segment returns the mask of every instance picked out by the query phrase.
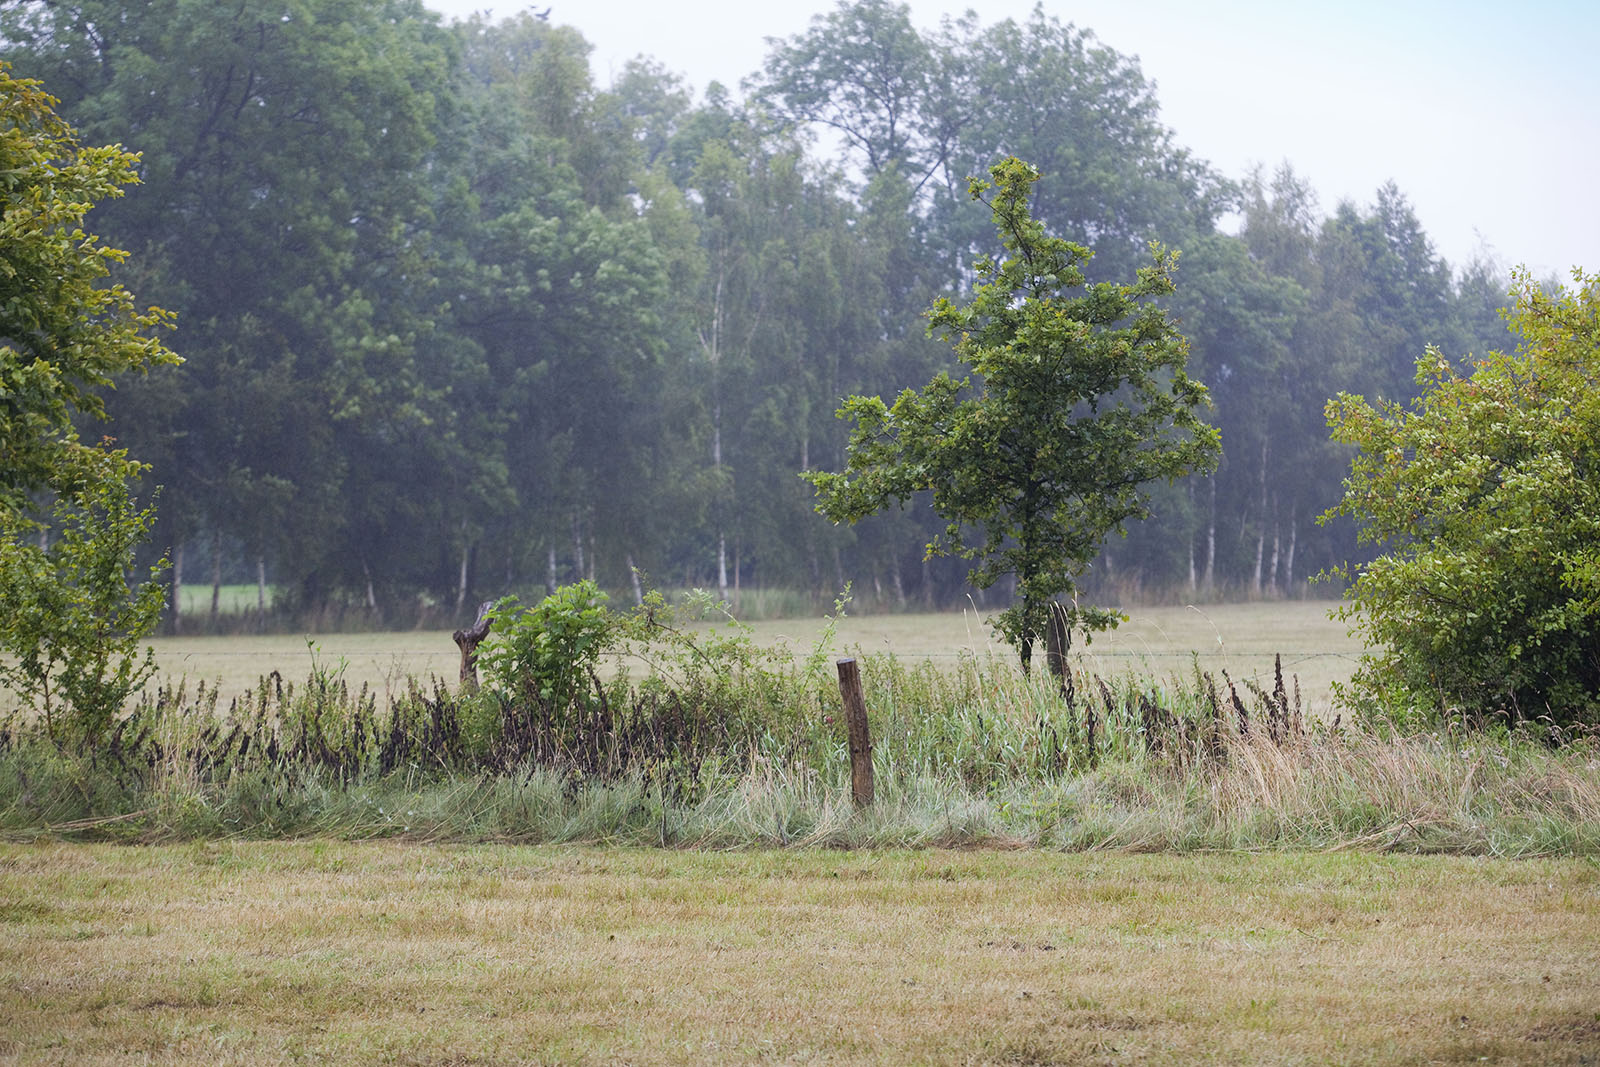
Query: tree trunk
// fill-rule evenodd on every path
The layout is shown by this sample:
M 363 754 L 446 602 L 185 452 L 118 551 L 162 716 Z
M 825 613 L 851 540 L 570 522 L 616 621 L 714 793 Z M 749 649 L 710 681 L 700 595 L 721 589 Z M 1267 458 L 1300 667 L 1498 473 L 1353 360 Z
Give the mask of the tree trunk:
M 571 529 L 575 554 L 574 558 L 576 566 L 575 571 L 579 581 L 586 575 L 585 566 L 584 547 L 578 515 L 574 513 L 571 519 Z
M 719 597 L 723 602 L 727 602 L 729 582 L 727 560 L 727 548 L 725 532 L 719 529 L 718 534 L 718 579 Z
M 556 551 L 553 543 L 548 547 L 547 568 L 547 594 L 553 595 L 557 588 L 558 579 Z
M 1194 533 L 1191 529 L 1188 539 L 1188 578 L 1187 589 L 1191 594 L 1196 591 L 1198 583 L 1197 562 Z M 1192 480 L 1185 486 L 1191 514 L 1193 514 L 1194 493 Z
M 1216 548 L 1216 478 L 1214 474 L 1209 479 L 1209 499 L 1205 569 L 1202 589 L 1209 594 L 1214 587 L 1214 579 Z
M 1068 662 L 1071 640 L 1071 631 L 1067 623 L 1066 611 L 1061 604 L 1052 601 L 1049 606 L 1049 612 L 1046 636 L 1047 664 L 1051 674 L 1058 678 L 1060 696 L 1070 703 L 1073 697 L 1073 686 Z
M 641 579 L 639 571 L 635 564 L 633 555 L 630 553 L 625 557 L 630 575 L 636 606 L 643 606 L 643 592 Z
M 1294 560 L 1297 537 L 1297 523 L 1295 519 L 1293 506 L 1291 506 L 1289 518 L 1289 537 L 1284 567 L 1285 575 L 1284 580 L 1286 595 L 1293 590 L 1294 578 Z
M 220 528 L 213 531 L 212 546 L 211 575 L 212 591 L 210 609 L 210 617 L 214 622 L 220 614 L 220 592 L 222 581 L 222 534 Z
M 1261 458 L 1259 482 L 1260 490 L 1260 513 L 1252 588 L 1253 594 L 1258 598 L 1262 592 L 1263 568 L 1266 538 L 1268 493 L 1267 484 L 1268 443 L 1264 437 L 1261 448 Z
M 176 635 L 181 633 L 182 617 L 182 592 L 184 557 L 184 545 L 180 542 L 172 550 L 171 583 L 172 594 L 171 601 L 171 633 Z
M 468 591 L 469 563 L 471 552 L 471 548 L 464 535 L 459 568 L 457 595 L 454 610 L 458 616 L 464 608 Z M 465 536 L 465 522 L 462 529 Z
M 1278 580 L 1278 572 L 1281 555 L 1281 535 L 1277 504 L 1277 497 L 1274 493 L 1272 501 L 1272 546 L 1268 576 L 1268 589 L 1271 594 L 1277 595 L 1279 591 Z
M 1252 583 L 1252 594 L 1259 599 L 1262 591 L 1262 582 L 1266 533 L 1264 523 L 1258 532 Z
M 267 601 L 264 557 L 258 556 L 257 560 L 258 612 L 264 616 L 266 612 Z

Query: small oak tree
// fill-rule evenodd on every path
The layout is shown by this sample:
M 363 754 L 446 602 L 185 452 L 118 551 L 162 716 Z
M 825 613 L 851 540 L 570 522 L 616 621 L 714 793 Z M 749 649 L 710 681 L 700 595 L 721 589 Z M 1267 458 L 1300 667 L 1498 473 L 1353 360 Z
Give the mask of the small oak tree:
M 968 579 L 984 589 L 1006 574 L 1015 574 L 1017 601 L 996 622 L 1028 670 L 1036 635 L 1044 632 L 1052 599 L 1065 593 L 1073 603 L 1062 607 L 1068 627 L 1090 632 L 1116 625 L 1116 613 L 1077 604 L 1077 585 L 1108 534 L 1148 514 L 1148 483 L 1214 468 L 1219 449 L 1217 432 L 1196 415 L 1208 402 L 1205 388 L 1184 373 L 1188 346 L 1156 299 L 1171 293 L 1177 254 L 1152 245 L 1153 260 L 1131 285 L 1085 284 L 1082 268 L 1092 254 L 1086 247 L 1048 235 L 1028 210 L 1030 187 L 1041 175 L 1028 164 L 1010 157 L 991 168 L 991 181 L 969 179 L 969 195 L 990 207 L 1006 254 L 1004 259 L 980 258 L 974 265 L 980 284 L 965 307 L 940 298 L 929 312 L 930 330 L 952 340 L 958 358 L 972 373 L 958 381 L 942 373 L 920 391 L 905 390 L 890 409 L 879 397 L 849 396 L 838 414 L 856 420 L 843 473 L 807 472 L 820 500 L 816 509 L 835 522 L 854 522 L 925 490 L 948 527 L 927 551 L 975 560 Z
M 1439 714 L 1547 719 L 1557 725 L 1600 722 L 1600 277 L 1575 272 L 1573 289 L 1547 293 L 1525 273 L 1516 274 L 1508 320 L 1521 342 L 1514 353 L 1491 352 L 1465 377 L 1433 347 L 1418 361 L 1416 379 L 1422 394 L 1408 407 L 1341 394 L 1327 405 L 1333 439 L 1358 446 L 1341 502 L 1321 517 L 1350 516 L 1358 523 L 1360 541 L 1385 547 L 1372 562 L 1336 572 L 1351 584 L 1339 612 L 1373 649 L 1356 673 L 1351 696 L 1387 716 L 1429 721 Z
M 135 181 L 138 157 L 118 147 L 81 147 L 37 82 L 15 77 L 0 63 L 0 603 L 5 606 L 0 625 L 0 682 L 43 713 L 52 736 L 90 748 L 152 667 L 148 654 L 138 661 L 134 646 L 156 623 L 162 596 L 152 584 L 131 595 L 126 581 L 136 545 L 147 534 L 153 515 L 132 505 L 126 483 L 141 470 L 123 451 L 80 441 L 73 419 L 104 414 L 99 392 L 118 374 L 178 360 L 150 334 L 171 319 L 156 307 L 140 312 L 123 286 L 103 284 L 112 267 L 126 256 L 83 231 L 83 220 L 97 200 L 121 195 L 121 187 Z

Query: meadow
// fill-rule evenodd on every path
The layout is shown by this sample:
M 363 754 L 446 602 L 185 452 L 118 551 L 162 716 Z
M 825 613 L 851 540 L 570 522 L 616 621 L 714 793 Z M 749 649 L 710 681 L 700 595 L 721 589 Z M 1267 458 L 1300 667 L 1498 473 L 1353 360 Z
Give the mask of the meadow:
M 1063 701 L 1042 669 L 1027 679 L 974 613 L 755 623 L 726 646 L 704 625 L 663 650 L 661 686 L 624 681 L 615 662 L 573 698 L 451 693 L 459 656 L 447 633 L 162 640 L 158 689 L 89 760 L 69 759 L 44 742 L 0 735 L 0 1061 L 27 1064 L 679 1064 L 770 1062 L 981 1064 L 1597 1063 L 1600 1049 L 1600 755 L 1591 739 L 1557 748 L 1505 728 L 1402 735 L 1354 722 L 1327 702 L 1359 651 L 1321 603 L 1138 610 L 1123 628 L 1075 651 L 1076 700 Z M 855 807 L 831 659 L 860 655 L 873 733 L 876 799 Z M 1277 652 L 1300 691 L 1292 700 L 1273 672 Z
M 1271 686 L 1275 655 L 1282 654 L 1285 673 L 1298 677 L 1307 706 L 1321 714 L 1330 706 L 1332 682 L 1347 680 L 1362 649 L 1343 624 L 1328 618 L 1331 601 L 1282 601 L 1193 607 L 1141 607 L 1128 609 L 1129 622 L 1074 648 L 1078 668 L 1112 676 L 1132 673 L 1155 678 L 1191 674 L 1193 662 L 1218 675 L 1225 668 L 1236 681 L 1248 678 L 1267 688 Z M 184 679 L 219 689 L 224 703 L 255 689 L 260 679 L 275 671 L 287 681 L 304 680 L 315 668 L 337 672 L 349 687 L 390 695 L 404 690 L 407 678 L 439 677 L 455 684 L 460 657 L 448 631 L 416 630 L 394 633 L 164 637 L 151 640 L 160 670 L 150 689 Z M 952 666 L 964 656 L 1010 661 L 1013 651 L 994 637 L 981 612 L 845 615 L 838 620 L 832 646 L 839 654 L 891 655 L 910 661 Z M 825 621 L 819 618 L 762 620 L 745 624 L 756 645 L 809 652 L 820 640 Z
M 106 845 L 0 844 L 0 1060 L 23 1064 L 156 1064 L 381 1063 L 414 1065 L 827 1063 L 920 1064 L 1585 1064 L 1600 1050 L 1600 866 L 1573 858 L 1514 861 L 1343 853 L 1147 855 L 992 851 L 700 851 L 360 843 L 209 841 L 134 849 Z

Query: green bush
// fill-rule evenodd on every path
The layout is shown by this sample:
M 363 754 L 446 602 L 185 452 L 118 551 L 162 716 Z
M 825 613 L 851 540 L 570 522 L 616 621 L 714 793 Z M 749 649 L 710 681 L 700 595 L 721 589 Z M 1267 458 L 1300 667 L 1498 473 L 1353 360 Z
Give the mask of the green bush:
M 1345 515 L 1358 521 L 1361 541 L 1384 546 L 1384 553 L 1358 570 L 1341 613 L 1376 651 L 1366 657 L 1347 696 L 1389 713 L 1546 720 L 1558 729 L 1600 723 L 1600 277 L 1574 272 L 1574 289 L 1545 293 L 1524 274 L 1518 276 L 1509 321 L 1522 340 L 1514 354 L 1491 352 L 1465 377 L 1434 348 L 1417 365 L 1422 394 L 1410 409 L 1341 394 L 1327 408 L 1334 439 L 1360 447 L 1340 503 L 1322 518 Z
M 123 478 L 126 456 L 120 452 L 98 456 L 80 484 L 54 501 L 49 526 L 0 513 L 0 588 L 6 609 L 0 613 L 0 648 L 9 658 L 0 662 L 0 683 L 15 694 L 22 706 L 39 715 L 50 738 L 61 746 L 88 754 L 98 747 L 124 707 L 155 669 L 152 651 L 138 646 L 157 626 L 165 598 L 159 579 L 166 560 L 152 568 L 147 581 L 131 590 L 127 580 L 138 545 L 145 541 L 154 519 L 153 508 L 137 509 Z M 44 529 L 48 545 L 32 539 Z
M 492 609 L 493 630 L 481 660 L 492 685 L 506 698 L 535 700 L 566 705 L 589 687 L 588 676 L 601 657 L 617 640 L 617 622 L 606 609 L 607 597 L 592 581 L 583 581 L 559 589 L 533 607 L 523 608 L 516 597 L 505 597 Z

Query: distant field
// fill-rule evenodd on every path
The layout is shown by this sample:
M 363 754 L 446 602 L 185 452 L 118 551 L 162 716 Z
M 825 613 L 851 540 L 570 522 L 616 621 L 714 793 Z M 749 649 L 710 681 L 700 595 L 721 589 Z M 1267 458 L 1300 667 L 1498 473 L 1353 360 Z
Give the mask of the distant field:
M 218 604 L 219 612 L 226 615 L 240 614 L 257 609 L 260 595 L 259 587 L 255 583 L 243 584 L 224 584 L 218 591 Z M 181 609 L 183 614 L 191 616 L 208 614 L 211 609 L 213 587 L 209 584 L 194 584 L 186 583 L 181 586 Z M 267 605 L 270 609 L 274 592 L 269 585 L 266 591 Z
M 1592 862 L 1327 854 L 1117 855 L 1036 851 L 692 852 L 375 843 L 208 841 L 176 846 L 0 845 L 0 1062 L 79 1064 L 725 1064 L 759 1062 L 858 1064 L 1583 1064 L 1600 1054 L 1600 874 Z
M 1348 678 L 1361 649 L 1340 624 L 1327 619 L 1327 602 L 1271 603 L 1130 609 L 1131 622 L 1075 650 L 1080 666 L 1109 675 L 1133 672 L 1158 680 L 1189 673 L 1194 656 L 1209 671 L 1227 670 L 1236 681 L 1249 677 L 1270 689 L 1273 655 L 1281 652 L 1286 674 L 1297 675 L 1307 704 L 1318 708 L 1329 703 L 1331 682 Z M 447 631 L 413 631 L 397 633 L 306 636 L 235 636 L 155 639 L 162 680 L 219 683 L 225 700 L 249 690 L 274 669 L 287 681 L 303 682 L 314 665 L 339 672 L 355 689 L 364 684 L 380 693 L 402 690 L 408 676 L 424 680 L 434 675 L 455 683 L 460 657 Z M 994 638 L 979 613 L 848 616 L 838 626 L 835 649 L 953 663 L 962 655 L 1013 657 L 1010 648 Z M 822 619 L 757 622 L 749 625 L 756 641 L 808 652 L 818 640 Z

